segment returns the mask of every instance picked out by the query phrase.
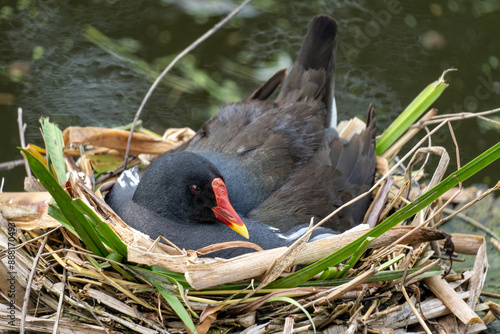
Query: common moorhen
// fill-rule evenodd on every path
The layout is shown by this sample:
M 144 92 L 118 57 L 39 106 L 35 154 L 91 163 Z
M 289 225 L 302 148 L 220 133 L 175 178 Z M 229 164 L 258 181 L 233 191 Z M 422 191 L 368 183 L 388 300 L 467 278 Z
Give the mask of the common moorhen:
M 335 54 L 337 30 L 336 22 L 328 16 L 320 15 L 313 19 L 294 64 L 274 102 L 266 101 L 281 81 L 285 72 L 280 72 L 244 101 L 226 106 L 216 115 L 206 122 L 191 140 L 173 153 L 166 153 L 155 161 L 145 172 L 134 193 L 128 185 L 124 191 L 115 185 L 107 201 L 129 225 L 155 238 L 162 235 L 182 248 L 195 250 L 214 243 L 245 239 L 229 229 L 222 222 L 244 235 L 246 231 L 242 224 L 243 219 L 250 235 L 249 240 L 266 249 L 288 245 L 300 235 L 300 231 L 309 223 L 311 217 L 322 218 L 347 201 L 366 191 L 373 183 L 375 159 L 375 124 L 374 109 L 371 105 L 367 112 L 366 128 L 346 142 L 338 137 L 332 115 L 335 108 L 333 99 Z M 344 209 L 313 236 L 340 233 L 362 222 L 370 199 L 367 197 Z M 216 256 L 229 257 L 251 251 L 243 248 L 217 252 Z

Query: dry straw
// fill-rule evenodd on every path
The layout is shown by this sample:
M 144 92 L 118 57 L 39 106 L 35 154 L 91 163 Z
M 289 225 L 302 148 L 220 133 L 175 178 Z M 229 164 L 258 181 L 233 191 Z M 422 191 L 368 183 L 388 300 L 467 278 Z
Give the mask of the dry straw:
M 85 166 L 85 159 L 79 159 L 80 165 L 68 162 L 72 157 L 65 157 L 71 169 L 65 191 L 91 208 L 93 214 L 112 229 L 127 246 L 127 262 L 120 256 L 103 257 L 89 252 L 79 239 L 47 214 L 51 197 L 49 193 L 0 193 L 0 209 L 6 226 L 12 222 L 23 228 L 12 235 L 7 227 L 0 236 L 2 255 L 3 277 L 8 271 L 9 237 L 14 236 L 15 252 L 16 305 L 15 318 L 11 324 L 7 307 L 1 310 L 2 329 L 50 332 L 69 330 L 81 333 L 110 331 L 150 333 L 196 331 L 201 334 L 212 328 L 236 331 L 276 333 L 306 331 L 329 332 L 355 332 L 365 328 L 382 332 L 411 328 L 431 332 L 456 326 L 463 331 L 474 332 L 484 329 L 485 325 L 476 312 L 483 311 L 495 312 L 497 305 L 491 302 L 486 304 L 479 301 L 486 274 L 487 262 L 484 238 L 471 235 L 451 235 L 456 254 L 475 255 L 474 267 L 458 275 L 441 276 L 451 263 L 440 255 L 448 236 L 426 225 L 442 222 L 441 213 L 450 202 L 433 201 L 413 217 L 413 226 L 395 227 L 373 240 L 367 238 L 355 260 L 339 265 L 294 287 L 281 287 L 276 284 L 283 277 L 289 277 L 295 266 L 308 264 L 322 259 L 363 236 L 369 228 L 365 225 L 343 234 L 309 243 L 298 243 L 287 249 L 281 248 L 249 254 L 233 259 L 199 258 L 195 251 L 184 251 L 152 240 L 124 224 L 103 201 L 99 190 L 95 193 L 86 185 L 91 172 Z M 422 173 L 412 173 L 412 167 L 416 161 L 428 154 L 448 155 L 441 148 L 413 148 L 397 163 L 388 161 L 392 168 L 385 175 L 379 174 L 377 185 L 372 192 L 374 200 L 366 220 L 380 221 L 379 217 L 407 205 L 407 192 L 403 187 L 411 177 Z M 86 156 L 101 155 L 104 146 L 110 154 L 125 147 L 127 135 L 122 136 L 121 145 L 110 129 L 69 128 L 64 133 L 68 153 L 74 154 L 71 143 L 86 144 Z M 163 142 L 175 145 L 189 138 L 191 130 L 172 130 Z M 440 182 L 448 159 L 442 158 L 428 187 Z M 403 178 L 395 176 L 394 169 L 406 163 L 406 172 Z M 160 267 L 166 270 L 137 267 L 134 263 Z M 7 287 L 1 286 L 4 300 L 9 300 Z M 380 162 L 380 172 L 389 164 Z M 428 133 L 420 144 L 432 137 Z M 150 137 L 150 142 L 157 142 L 158 138 Z M 473 204 L 481 198 L 468 200 Z M 394 145 L 405 145 L 400 141 Z

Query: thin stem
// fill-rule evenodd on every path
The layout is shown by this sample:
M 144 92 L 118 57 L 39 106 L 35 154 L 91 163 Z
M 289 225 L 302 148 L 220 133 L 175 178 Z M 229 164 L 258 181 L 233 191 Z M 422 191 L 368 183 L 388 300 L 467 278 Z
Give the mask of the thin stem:
M 126 169 L 127 161 L 133 133 L 137 122 L 143 110 L 145 105 L 156 88 L 159 83 L 180 59 L 190 52 L 216 32 L 223 26 L 233 17 L 240 12 L 243 7 L 244 7 L 253 0 L 245 0 L 241 5 L 236 8 L 231 12 L 223 19 L 199 38 L 180 53 L 176 56 L 173 60 L 164 70 L 154 82 L 151 86 L 144 98 L 135 116 L 131 127 L 130 132 L 127 143 L 124 162 L 125 166 L 124 169 Z
M 500 108 L 496 108 L 491 110 L 475 113 L 448 114 L 435 116 L 431 119 L 422 123 L 423 124 L 416 124 L 411 127 L 414 127 L 424 125 L 429 125 L 439 123 L 444 119 L 446 119 L 449 121 L 454 121 L 471 118 L 480 117 L 500 112 Z M 487 120 L 493 122 L 497 123 L 496 122 L 491 120 Z
M 21 147 L 24 148 L 26 147 L 24 135 L 25 125 L 23 122 L 22 115 L 22 108 L 18 108 L 18 126 L 20 139 Z M 28 163 L 25 157 L 23 156 L 26 172 L 26 173 L 29 179 L 31 176 L 31 171 Z
M 53 330 L 53 334 L 57 334 L 60 317 L 62 312 L 62 308 L 64 299 L 64 292 L 66 284 L 67 272 L 67 270 L 65 266 L 63 269 L 63 274 L 61 292 L 60 296 L 57 310 L 56 317 Z
M 47 242 L 50 235 L 46 235 L 43 241 L 33 262 L 33 265 L 31 269 L 30 275 L 27 282 L 22 311 L 20 327 L 20 333 L 23 334 L 25 333 L 26 318 L 31 290 L 31 287 L 39 260 Z

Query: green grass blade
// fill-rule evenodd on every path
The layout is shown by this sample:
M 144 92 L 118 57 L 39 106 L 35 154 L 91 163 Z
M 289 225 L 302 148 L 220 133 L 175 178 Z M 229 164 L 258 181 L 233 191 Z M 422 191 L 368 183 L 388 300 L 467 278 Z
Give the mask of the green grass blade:
M 179 288 L 179 282 L 170 277 L 166 275 L 160 275 L 156 273 L 146 269 L 134 266 L 128 266 L 132 269 L 138 273 L 155 287 L 165 299 L 169 305 L 189 329 L 191 332 L 196 333 L 196 329 L 192 320 L 188 313 L 182 304 L 179 299 L 172 290 L 167 287 L 172 286 L 171 283 L 176 284 Z
M 81 240 L 80 236 L 78 234 L 71 223 L 68 221 L 55 201 L 52 198 L 51 202 L 54 201 L 54 203 L 50 203 L 49 207 L 48 208 L 48 214 L 62 224 L 65 228 L 76 236 Z
M 90 256 L 86 256 L 89 261 L 99 270 L 102 270 L 110 266 L 123 276 L 125 279 L 131 282 L 137 282 L 136 278 L 126 271 L 119 265 L 115 262 L 121 263 L 124 258 L 124 257 L 116 253 L 111 253 L 105 258 L 111 261 L 104 261 L 99 262 L 95 259 Z
M 177 289 L 179 290 L 179 294 L 182 299 L 184 303 L 191 313 L 195 318 L 199 318 L 197 314 L 191 308 L 185 298 L 184 293 L 184 287 L 191 289 L 193 288 L 186 282 L 185 275 L 174 272 L 168 270 L 160 267 L 152 266 L 152 274 L 156 277 L 163 277 L 167 279 L 171 283 L 177 285 Z
M 309 313 L 303 306 L 293 299 L 289 297 L 277 297 L 270 299 L 266 302 L 278 301 L 287 302 L 294 305 L 295 306 L 301 310 L 308 318 L 312 325 L 314 333 L 316 333 L 316 328 L 313 320 Z
M 425 88 L 406 108 L 386 130 L 376 142 L 376 154 L 379 155 L 383 154 L 393 143 L 401 137 L 411 125 L 415 123 L 420 116 L 427 110 L 442 93 L 448 85 L 444 80 L 444 75 L 451 70 L 446 70 L 438 80 L 432 83 Z
M 29 152 L 23 149 L 21 149 L 25 155 L 28 162 L 33 173 L 52 196 L 67 220 L 73 227 L 80 239 L 83 241 L 90 251 L 97 255 L 106 257 L 109 253 L 99 238 L 92 225 L 88 222 L 86 217 L 73 206 L 72 199 L 60 185 L 53 175 L 48 170 L 44 165 Z
M 113 269 L 114 269 L 119 273 L 127 280 L 131 282 L 136 282 L 137 280 L 128 272 L 121 266 L 114 262 L 116 262 L 121 263 L 125 257 L 117 253 L 110 253 L 106 258 L 112 261 L 109 262 L 109 263 Z
M 76 208 L 88 218 L 87 220 L 99 233 L 99 238 L 107 245 L 117 253 L 109 253 L 107 257 L 121 263 L 121 258 L 126 258 L 127 253 L 126 244 L 124 244 L 109 226 L 101 221 L 99 217 L 82 201 L 78 199 L 72 201 Z M 57 204 L 58 203 L 51 203 L 48 209 L 48 214 L 58 221 L 67 229 L 81 239 L 71 223 L 66 218 Z M 118 260 L 112 256 L 120 257 L 120 260 Z M 122 275 L 127 276 L 127 273 L 122 273 Z M 128 277 L 133 280 L 131 276 Z
M 333 279 L 340 276 L 339 275 L 340 271 L 338 267 L 331 267 L 327 268 L 323 271 L 318 279 L 318 281 L 321 281 Z
M 380 224 L 359 238 L 332 254 L 300 270 L 293 274 L 269 284 L 267 288 L 290 288 L 299 285 L 325 270 L 327 267 L 331 267 L 351 256 L 367 237 L 371 237 L 376 238 L 398 224 L 411 217 L 431 203 L 460 182 L 464 181 L 500 157 L 500 142 L 492 147 L 454 173 L 450 175 L 444 180 L 411 203 L 393 214 Z
M 337 277 L 342 278 L 346 275 L 349 270 L 349 269 L 353 268 L 356 263 L 357 263 L 359 259 L 364 253 L 371 243 L 373 242 L 374 238 L 370 237 L 367 237 L 363 242 L 356 250 L 349 260 L 339 273 Z
M 349 269 L 353 268 L 356 263 L 366 250 L 374 239 L 369 237 L 359 246 L 346 264 L 339 264 L 338 268 L 334 267 L 327 268 L 321 275 L 317 280 L 326 280 L 342 278 L 346 275 Z
M 89 262 L 98 270 L 101 271 L 104 266 L 108 265 L 108 263 L 104 262 L 99 263 L 96 259 L 91 256 L 89 256 L 87 255 L 86 257 Z
M 382 271 L 386 269 L 392 265 L 398 262 L 404 258 L 406 256 L 403 254 L 401 254 L 396 257 L 380 265 L 377 269 L 378 271 Z
M 60 185 L 66 181 L 66 167 L 63 155 L 64 146 L 64 142 L 61 130 L 54 124 L 49 122 L 49 118 L 41 118 L 40 121 L 42 132 L 43 138 L 45 142 L 46 150 L 47 162 L 52 165 L 56 174 L 57 179 Z
M 148 269 L 141 267 L 130 265 L 127 266 L 143 276 L 147 276 L 162 282 L 167 283 L 177 282 L 181 284 L 184 288 L 193 289 L 186 280 L 184 275 L 176 272 L 170 271 L 166 269 L 154 266 L 152 266 Z
M 171 278 L 180 283 L 182 283 L 183 287 L 191 289 L 193 289 L 189 284 L 183 274 L 177 272 L 171 271 L 167 269 L 155 266 L 151 266 L 151 270 L 156 274 L 161 275 L 168 278 Z
M 184 288 L 180 282 L 176 281 L 175 282 L 175 283 L 177 286 L 179 293 L 179 294 L 183 301 L 186 306 L 191 313 L 192 316 L 198 319 L 199 319 L 199 317 L 197 313 L 193 310 L 191 308 L 185 297 L 185 292 Z
M 157 273 L 149 269 L 132 265 L 127 265 L 127 266 L 139 275 L 149 281 L 154 280 L 158 282 L 165 283 L 169 285 L 171 285 L 174 280 L 175 282 L 174 278 L 169 276 L 169 275 Z M 172 287 L 173 289 L 173 284 Z
M 154 285 L 170 306 L 183 322 L 188 329 L 193 333 L 197 333 L 195 326 L 193 322 L 188 313 L 180 301 L 177 297 L 170 289 L 164 288 L 162 284 L 154 280 L 149 282 Z
M 78 210 L 83 214 L 89 217 L 94 225 L 96 230 L 99 234 L 100 239 L 109 247 L 122 256 L 126 258 L 127 256 L 127 247 L 126 245 L 107 224 L 102 221 L 99 216 L 80 199 L 76 199 L 72 202 Z

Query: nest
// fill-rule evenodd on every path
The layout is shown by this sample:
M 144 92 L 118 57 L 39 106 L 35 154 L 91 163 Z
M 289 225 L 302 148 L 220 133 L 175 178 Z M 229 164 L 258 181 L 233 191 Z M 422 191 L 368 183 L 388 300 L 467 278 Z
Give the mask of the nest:
M 121 130 L 71 127 L 63 132 L 69 177 L 63 191 L 87 218 L 97 223 L 96 228 L 104 234 L 116 234 L 126 246 L 126 259 L 113 252 L 106 258 L 92 253 L 66 224 L 61 225 L 53 216 L 64 222 L 58 213 L 62 206 L 59 200 L 55 207 L 48 192 L 0 193 L 0 210 L 3 227 L 0 233 L 2 302 L 0 312 L 0 329 L 44 333 L 67 331 L 81 333 L 176 333 L 195 332 L 293 333 L 297 332 L 342 333 L 370 332 L 377 333 L 432 332 L 455 330 L 471 333 L 482 331 L 499 313 L 499 305 L 481 302 L 480 297 L 488 266 L 484 238 L 472 235 L 448 235 L 430 226 L 442 223 L 441 212 L 457 195 L 431 200 L 406 213 L 408 225 L 382 229 L 369 228 L 398 215 L 409 206 L 410 179 L 418 179 L 423 173 L 411 173 L 415 163 L 428 154 L 440 154 L 441 161 L 424 193 L 441 180 L 448 158 L 443 148 L 412 149 L 407 156 L 412 156 L 404 176 L 396 176 L 388 171 L 388 162 L 411 136 L 398 142 L 377 161 L 378 181 L 372 192 L 373 201 L 362 225 L 343 234 L 308 243 L 307 234 L 291 246 L 247 254 L 233 259 L 221 259 L 199 256 L 232 244 L 224 244 L 201 250 L 180 250 L 173 244 L 162 243 L 128 227 L 103 201 L 102 193 L 109 187 L 110 176 L 118 174 L 120 169 L 106 173 L 123 153 L 129 132 Z M 161 139 L 147 133 L 134 133 L 130 152 L 136 154 L 128 166 L 141 163 L 180 144 L 194 134 L 190 129 L 172 129 Z M 459 273 L 452 271 L 452 259 L 460 253 L 475 256 L 473 268 Z M 311 263 L 324 265 L 320 273 L 296 283 L 293 272 L 306 273 Z M 25 186 L 32 190 L 41 189 L 37 181 L 33 177 Z M 345 124 L 345 129 L 356 128 L 357 121 Z M 45 152 L 33 146 L 27 152 Z M 80 145 L 86 145 L 85 154 L 81 155 Z M 475 312 L 486 311 L 482 320 Z M 77 163 L 71 156 L 79 156 Z

